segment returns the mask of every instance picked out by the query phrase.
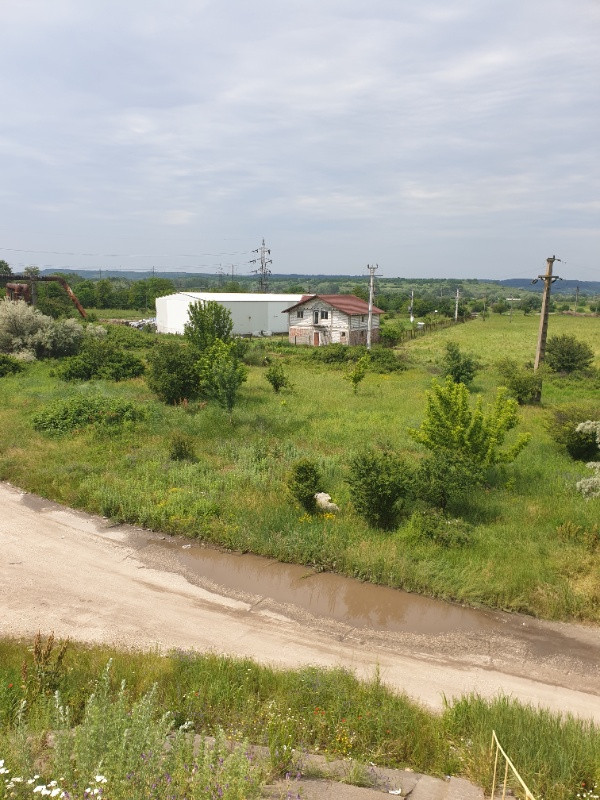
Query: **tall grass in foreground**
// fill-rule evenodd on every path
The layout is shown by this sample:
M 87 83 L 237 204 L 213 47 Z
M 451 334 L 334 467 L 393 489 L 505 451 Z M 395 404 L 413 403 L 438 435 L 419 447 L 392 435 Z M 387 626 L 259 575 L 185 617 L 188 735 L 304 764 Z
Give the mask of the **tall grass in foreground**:
M 376 672 L 371 681 L 361 682 L 346 671 L 311 668 L 277 671 L 246 660 L 182 652 L 165 656 L 70 645 L 59 674 L 53 673 L 53 681 L 34 695 L 19 681 L 21 661 L 32 661 L 31 649 L 16 641 L 0 639 L 0 753 L 12 775 L 30 778 L 38 772 L 47 783 L 63 778 L 80 787 L 103 789 L 93 782 L 97 774 L 106 777 L 111 797 L 139 797 L 154 784 L 163 791 L 155 796 L 196 797 L 166 790 L 166 774 L 180 786 L 194 777 L 181 766 L 192 763 L 187 735 L 177 730 L 183 726 L 193 733 L 246 741 L 268 747 L 270 770 L 284 772 L 296 766 L 302 752 L 314 752 L 392 767 L 409 767 L 424 773 L 461 775 L 489 788 L 491 778 L 489 748 L 493 728 L 536 797 L 557 800 L 574 799 L 582 783 L 600 782 L 600 730 L 592 724 L 525 706 L 504 697 L 491 702 L 474 695 L 450 702 L 441 716 L 429 712 L 407 698 L 384 688 Z M 249 791 L 260 776 L 241 751 L 231 758 L 231 774 Z M 172 749 L 164 752 L 158 744 L 169 734 L 175 737 Z M 210 748 L 201 757 L 218 771 Z M 48 748 L 48 731 L 53 731 L 54 748 Z M 127 787 L 139 787 L 140 794 L 126 793 Z M 59 703 L 50 689 L 58 690 Z

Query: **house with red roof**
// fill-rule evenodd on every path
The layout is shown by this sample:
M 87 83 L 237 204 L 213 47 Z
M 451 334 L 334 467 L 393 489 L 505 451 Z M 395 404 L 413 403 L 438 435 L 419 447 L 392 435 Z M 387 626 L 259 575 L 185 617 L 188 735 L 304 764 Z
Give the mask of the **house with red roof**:
M 285 310 L 289 317 L 289 342 L 296 344 L 305 344 L 316 346 L 337 343 L 353 345 L 366 344 L 368 323 L 368 303 L 353 295 L 306 295 L 299 302 Z M 383 311 L 373 305 L 371 342 L 376 343 L 379 338 L 379 318 Z

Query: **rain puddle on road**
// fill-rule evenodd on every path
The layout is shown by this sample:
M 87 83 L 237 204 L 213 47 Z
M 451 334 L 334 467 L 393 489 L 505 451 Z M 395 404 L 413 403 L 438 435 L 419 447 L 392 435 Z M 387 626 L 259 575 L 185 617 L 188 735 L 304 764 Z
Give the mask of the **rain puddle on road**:
M 178 550 L 177 559 L 191 575 L 231 590 L 271 599 L 278 603 L 295 605 L 316 617 L 332 619 L 357 628 L 404 633 L 436 635 L 452 632 L 477 633 L 488 633 L 500 626 L 496 612 L 480 611 L 398 590 L 375 585 L 332 573 L 317 573 L 304 566 L 282 563 L 255 555 L 224 552 L 196 545 L 187 545 L 165 542 L 164 546 L 171 551 Z

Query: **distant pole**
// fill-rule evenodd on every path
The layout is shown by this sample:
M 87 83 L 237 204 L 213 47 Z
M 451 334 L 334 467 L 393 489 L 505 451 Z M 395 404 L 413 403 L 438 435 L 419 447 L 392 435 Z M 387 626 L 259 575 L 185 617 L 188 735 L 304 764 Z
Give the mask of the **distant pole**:
M 374 273 L 378 268 L 378 264 L 367 265 L 370 274 L 369 283 L 369 297 L 368 314 L 367 337 L 367 342 L 366 346 L 369 351 L 371 350 L 372 336 L 373 299 L 374 291 Z
M 259 274 L 259 288 L 261 293 L 268 293 L 268 282 L 271 271 L 268 267 L 268 264 L 272 264 L 272 259 L 267 259 L 267 255 L 270 255 L 271 251 L 266 247 L 264 238 L 263 237 L 261 246 L 253 251 L 253 252 L 258 254 L 258 258 L 250 260 L 250 263 L 258 263 L 258 268 L 252 272 Z
M 455 310 L 454 319 L 456 323 L 458 320 L 459 300 L 460 293 L 458 288 L 456 289 Z
M 548 324 L 549 308 L 549 302 L 552 282 L 562 279 L 552 274 L 554 261 L 562 261 L 554 255 L 546 259 L 547 264 L 546 273 L 537 277 L 532 282 L 534 285 L 539 280 L 544 280 L 544 286 L 537 346 L 534 364 L 534 370 L 538 369 L 540 365 L 544 360 L 545 354 Z
M 483 311 L 482 318 L 484 322 L 486 319 L 486 308 L 487 296 L 484 296 L 483 301 Z
M 579 304 L 579 296 L 580 288 L 579 284 L 577 284 L 576 289 L 575 308 L 576 313 L 577 312 Z
M 410 321 L 412 325 L 414 322 L 414 290 L 411 290 L 411 299 L 409 311 L 410 311 Z

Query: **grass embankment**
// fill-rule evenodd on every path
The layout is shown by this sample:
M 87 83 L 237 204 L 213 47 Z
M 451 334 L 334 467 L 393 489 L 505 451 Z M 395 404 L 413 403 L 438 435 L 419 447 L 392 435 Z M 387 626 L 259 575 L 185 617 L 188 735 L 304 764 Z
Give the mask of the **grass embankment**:
M 359 682 L 346 671 L 309 668 L 293 671 L 277 671 L 246 660 L 178 652 L 165 656 L 116 651 L 108 648 L 70 645 L 63 660 L 57 668 L 56 649 L 46 659 L 40 646 L 35 660 L 22 642 L 0 640 L 0 756 L 13 771 L 25 763 L 23 728 L 19 729 L 17 714 L 22 698 L 28 700 L 23 719 L 27 721 L 28 749 L 38 757 L 37 768 L 46 782 L 61 777 L 51 773 L 45 731 L 58 729 L 53 692 L 58 688 L 62 704 L 71 708 L 70 727 L 80 723 L 86 701 L 110 658 L 113 704 L 122 680 L 127 681 L 126 709 L 156 684 L 155 710 L 170 712 L 176 727 L 189 720 L 195 732 L 207 735 L 223 730 L 228 737 L 269 747 L 271 771 L 284 772 L 294 766 L 292 749 L 396 767 L 407 766 L 424 773 L 461 775 L 490 788 L 490 731 L 494 729 L 535 796 L 564 800 L 574 798 L 584 780 L 588 786 L 600 780 L 600 731 L 591 724 L 522 706 L 506 697 L 490 702 L 474 696 L 451 702 L 441 716 L 428 712 L 407 698 L 383 687 L 375 673 L 371 682 Z M 103 767 L 95 762 L 118 727 L 108 702 L 104 712 L 97 711 L 88 745 L 79 747 L 93 773 Z M 104 757 L 104 766 L 117 760 L 114 752 Z M 23 682 L 21 664 L 28 662 L 27 679 Z M 138 772 L 129 764 L 130 774 Z
M 506 354 L 523 362 L 533 355 L 539 318 L 514 314 L 512 320 L 494 315 L 424 337 L 405 346 L 411 365 L 405 372 L 384 375 L 368 374 L 355 396 L 341 369 L 277 353 L 295 386 L 292 392 L 273 394 L 261 367 L 252 367 L 231 418 L 214 404 L 166 407 L 155 400 L 142 378 L 121 383 L 66 384 L 51 375 L 53 363 L 28 364 L 26 372 L 0 380 L 0 478 L 63 503 L 155 529 L 202 538 L 227 547 L 311 565 L 387 585 L 465 602 L 520 611 L 547 618 L 600 620 L 600 566 L 597 555 L 598 500 L 584 501 L 575 489 L 576 481 L 590 473 L 551 439 L 544 425 L 553 405 L 577 398 L 598 398 L 598 381 L 555 378 L 545 380 L 542 406 L 523 407 L 521 430 L 532 432 L 532 441 L 514 464 L 494 469 L 486 486 L 473 491 L 461 515 L 473 526 L 468 545 L 447 548 L 416 533 L 408 517 L 391 533 L 372 529 L 353 512 L 349 487 L 345 481 L 350 456 L 367 444 L 388 443 L 416 461 L 421 455 L 407 432 L 424 418 L 425 397 L 445 342 L 452 339 L 480 358 L 486 367 L 477 375 L 473 389 L 491 401 L 500 378 L 493 365 Z M 55 439 L 33 431 L 31 417 L 51 401 L 80 392 L 127 398 L 147 409 L 147 420 L 111 433 L 88 429 Z M 285 479 L 295 459 L 306 456 L 320 461 L 327 489 L 343 511 L 334 518 L 307 515 L 292 503 Z M 551 334 L 569 332 L 590 343 L 600 357 L 600 319 L 552 317 Z M 197 455 L 196 461 L 170 461 L 170 444 L 175 433 L 191 437 Z M 141 340 L 151 347 L 151 336 Z

